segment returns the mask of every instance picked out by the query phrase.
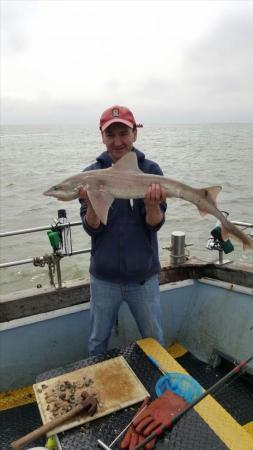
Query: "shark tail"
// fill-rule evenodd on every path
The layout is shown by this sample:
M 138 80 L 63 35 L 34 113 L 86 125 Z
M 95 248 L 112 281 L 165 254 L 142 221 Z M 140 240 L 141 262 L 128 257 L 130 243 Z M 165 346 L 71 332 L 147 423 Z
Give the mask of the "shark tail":
M 232 223 L 223 216 L 223 217 L 220 218 L 221 224 L 221 229 L 222 239 L 225 241 L 229 239 L 229 236 L 231 236 L 243 243 L 243 250 L 253 250 L 253 239 Z
M 221 213 L 216 217 L 219 217 L 221 224 L 221 229 L 222 239 L 226 242 L 229 238 L 231 236 L 242 242 L 243 246 L 243 250 L 253 249 L 253 239 L 233 224 Z M 206 199 L 210 203 L 217 209 L 216 199 L 218 195 L 221 190 L 221 186 L 213 186 L 199 189 L 198 190 L 201 199 Z M 202 208 L 197 206 L 200 214 L 203 216 L 209 213 L 208 211 Z

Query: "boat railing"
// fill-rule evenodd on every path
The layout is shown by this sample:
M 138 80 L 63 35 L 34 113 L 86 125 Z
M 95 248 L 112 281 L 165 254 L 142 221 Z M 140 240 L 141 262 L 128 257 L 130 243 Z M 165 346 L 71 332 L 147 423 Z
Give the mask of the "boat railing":
M 53 237 L 53 242 L 50 235 L 49 237 L 53 250 L 52 254 L 47 254 L 26 259 L 0 263 L 0 269 L 29 264 L 42 267 L 48 264 L 48 272 L 51 286 L 52 285 L 61 289 L 62 285 L 61 268 L 60 263 L 61 259 L 67 256 L 74 256 L 82 254 L 90 253 L 91 249 L 89 248 L 77 250 L 72 250 L 71 228 L 82 225 L 82 221 L 61 223 L 55 220 L 55 224 L 31 228 L 2 232 L 0 234 L 0 238 L 46 231 L 50 234 L 51 232 L 59 235 L 59 241 L 58 245 L 54 245 L 54 235 Z M 163 248 L 171 251 L 171 263 L 178 264 L 185 262 L 188 257 L 184 254 L 184 248 L 193 244 L 185 244 L 184 239 L 184 234 L 182 231 L 182 235 L 175 237 L 172 232 L 172 246 Z M 210 238 L 206 247 L 210 250 L 219 250 L 219 257 L 218 264 L 224 264 L 228 262 L 223 259 L 223 250 L 218 241 L 213 245 L 211 247 Z M 251 228 L 251 235 L 253 238 L 253 223 L 250 223 L 238 221 L 231 221 L 232 223 L 245 229 Z M 55 284 L 54 277 L 55 271 L 57 276 L 57 286 Z
M 11 231 L 1 232 L 0 235 L 1 238 L 45 231 L 47 231 L 48 235 L 53 251 L 52 253 L 25 259 L 5 262 L 0 264 L 1 269 L 20 265 L 31 264 L 42 267 L 48 264 L 48 271 L 50 284 L 61 289 L 62 285 L 61 267 L 60 264 L 61 259 L 67 256 L 74 256 L 82 254 L 90 253 L 91 249 L 89 248 L 74 250 L 72 249 L 71 228 L 82 225 L 82 221 L 72 222 L 68 222 L 66 219 L 64 223 L 61 223 L 58 218 L 53 225 L 47 225 L 38 227 L 15 230 Z M 55 284 L 54 277 L 55 271 L 57 276 L 57 287 Z

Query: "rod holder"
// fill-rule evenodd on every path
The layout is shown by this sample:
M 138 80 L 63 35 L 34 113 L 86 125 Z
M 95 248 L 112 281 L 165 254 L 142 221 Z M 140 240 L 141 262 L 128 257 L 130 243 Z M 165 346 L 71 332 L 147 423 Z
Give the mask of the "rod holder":
M 185 262 L 187 258 L 185 251 L 186 244 L 185 243 L 185 233 L 182 231 L 173 231 L 171 235 L 171 244 L 170 249 L 171 251 L 170 256 L 170 260 L 171 264 L 176 265 L 181 264 Z

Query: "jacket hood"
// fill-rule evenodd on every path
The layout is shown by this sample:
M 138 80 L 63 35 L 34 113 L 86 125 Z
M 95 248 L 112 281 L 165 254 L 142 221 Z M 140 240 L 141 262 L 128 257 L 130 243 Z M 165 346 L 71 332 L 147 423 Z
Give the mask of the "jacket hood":
M 113 164 L 112 163 L 111 157 L 110 157 L 108 152 L 106 151 L 105 151 L 99 155 L 96 159 L 101 164 L 103 168 L 109 167 Z M 145 154 L 139 150 L 134 147 L 133 147 L 132 151 L 133 151 L 136 153 L 138 161 L 138 163 L 143 162 L 145 158 Z

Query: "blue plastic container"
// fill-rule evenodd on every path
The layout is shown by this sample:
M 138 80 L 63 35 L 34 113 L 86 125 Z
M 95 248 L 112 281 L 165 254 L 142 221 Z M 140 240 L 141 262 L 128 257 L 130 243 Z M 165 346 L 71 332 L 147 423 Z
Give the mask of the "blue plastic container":
M 166 390 L 171 390 L 176 394 L 182 397 L 186 402 L 191 403 L 202 394 L 203 390 L 200 384 L 193 378 L 191 376 L 175 372 L 171 372 L 164 375 L 164 376 L 160 377 L 156 384 L 155 389 L 156 393 L 158 397 L 162 395 Z

